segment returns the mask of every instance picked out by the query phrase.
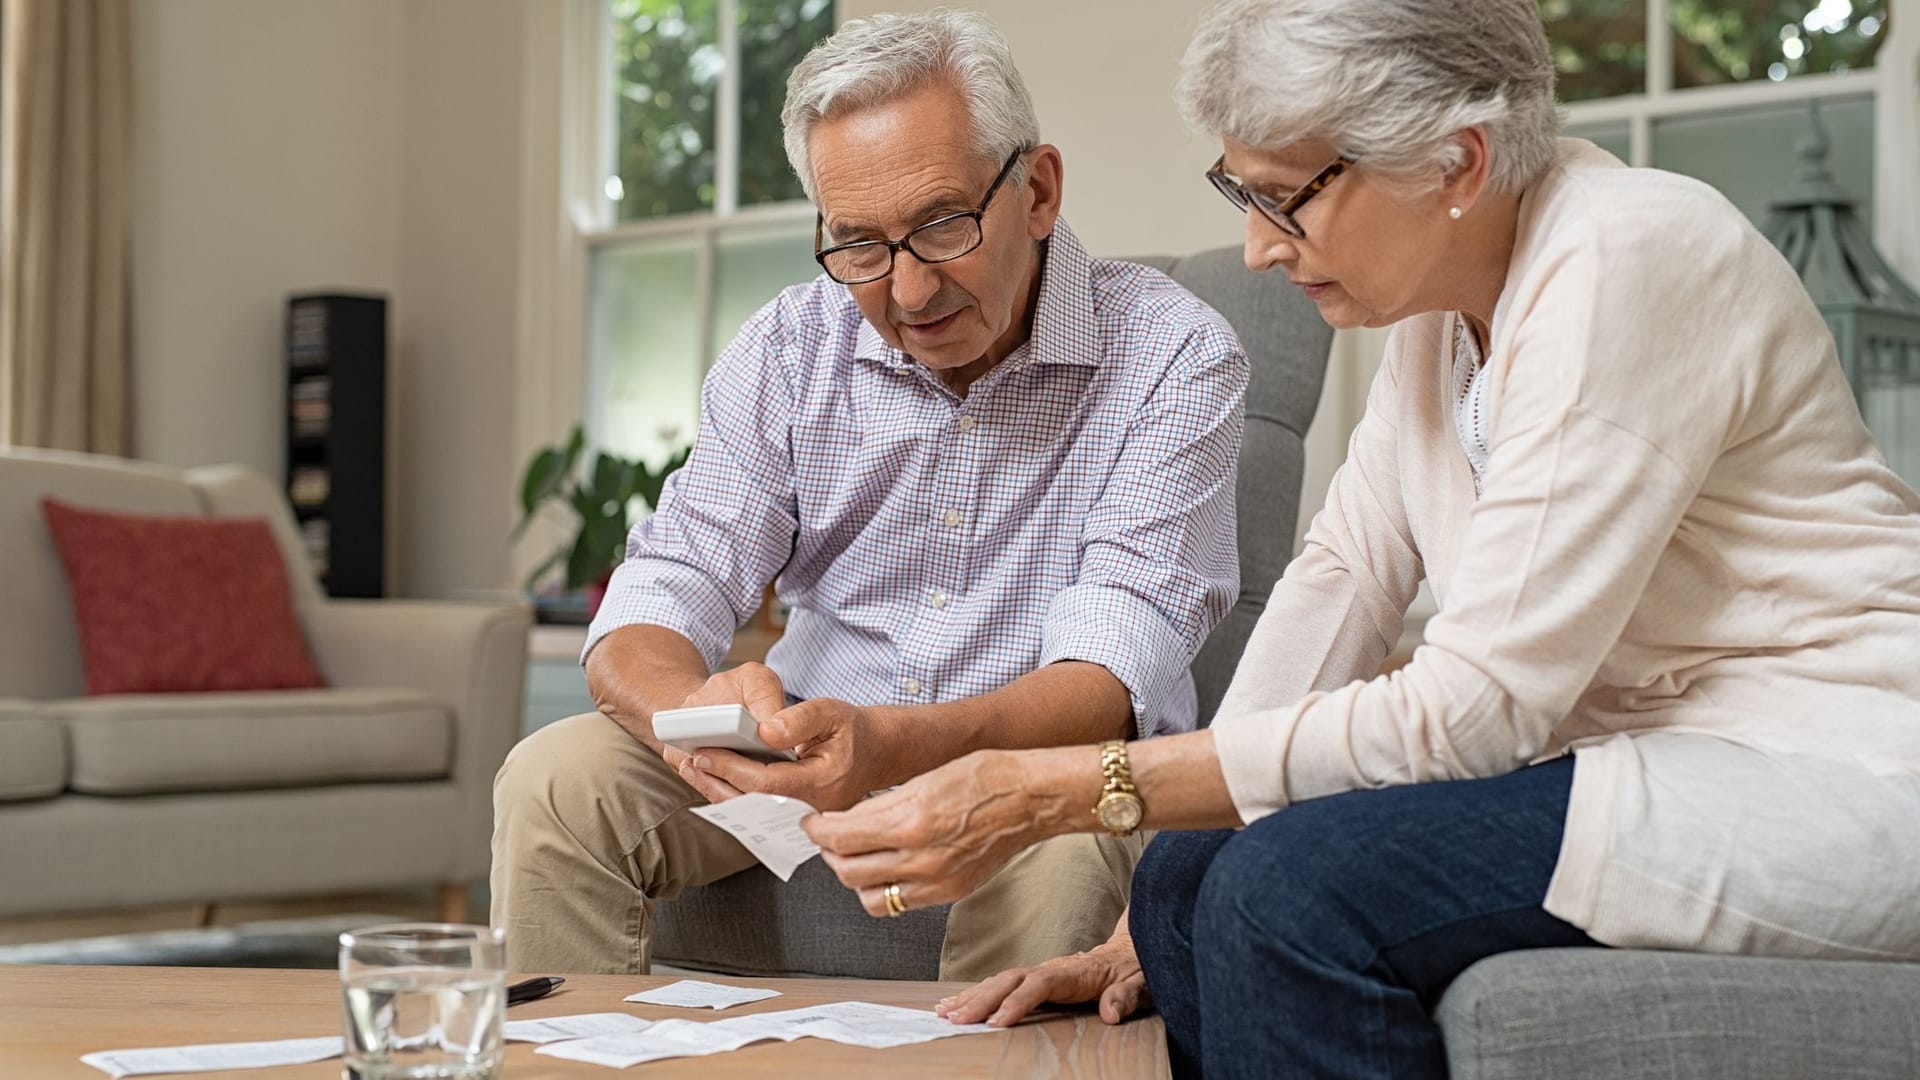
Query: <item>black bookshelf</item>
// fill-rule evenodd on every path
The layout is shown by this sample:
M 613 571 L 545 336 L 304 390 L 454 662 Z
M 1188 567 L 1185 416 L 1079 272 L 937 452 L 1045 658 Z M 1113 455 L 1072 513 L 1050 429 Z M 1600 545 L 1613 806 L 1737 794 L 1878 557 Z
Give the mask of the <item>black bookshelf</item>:
M 286 318 L 287 404 L 286 489 L 314 567 L 327 594 L 336 597 L 377 597 L 384 596 L 387 301 L 379 296 L 319 294 L 288 297 Z

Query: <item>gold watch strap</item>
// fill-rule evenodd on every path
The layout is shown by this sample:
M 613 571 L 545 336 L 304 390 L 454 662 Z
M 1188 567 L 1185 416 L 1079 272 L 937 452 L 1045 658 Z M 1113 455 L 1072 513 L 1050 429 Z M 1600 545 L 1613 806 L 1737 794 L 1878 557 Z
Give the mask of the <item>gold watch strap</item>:
M 1101 762 L 1104 779 L 1103 794 L 1118 792 L 1133 794 L 1137 792 L 1132 780 L 1126 745 L 1123 740 L 1110 740 L 1101 745 Z

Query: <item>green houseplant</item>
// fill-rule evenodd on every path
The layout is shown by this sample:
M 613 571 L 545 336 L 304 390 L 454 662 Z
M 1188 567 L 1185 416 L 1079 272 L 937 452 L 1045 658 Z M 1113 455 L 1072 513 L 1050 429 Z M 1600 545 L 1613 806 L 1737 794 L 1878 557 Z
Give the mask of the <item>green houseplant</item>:
M 571 539 L 560 544 L 527 575 L 524 586 L 531 593 L 555 567 L 564 567 L 566 590 L 593 590 L 593 607 L 612 572 L 624 556 L 625 543 L 633 518 L 631 511 L 636 500 L 650 510 L 657 506 L 667 477 L 687 462 L 692 448 L 684 446 L 657 470 L 644 463 L 597 451 L 587 463 L 584 430 L 577 424 L 564 445 L 541 448 L 528 463 L 520 484 L 521 517 L 511 534 L 516 540 L 546 505 L 558 502 L 570 510 L 577 523 Z

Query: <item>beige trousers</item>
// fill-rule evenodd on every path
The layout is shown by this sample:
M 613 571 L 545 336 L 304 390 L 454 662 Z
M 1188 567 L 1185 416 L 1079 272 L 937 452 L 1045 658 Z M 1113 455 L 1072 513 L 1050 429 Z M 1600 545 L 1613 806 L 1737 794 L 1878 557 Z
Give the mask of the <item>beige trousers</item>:
M 496 778 L 491 918 L 507 930 L 509 967 L 517 971 L 646 973 L 651 961 L 650 903 L 754 866 L 756 861 L 733 838 L 680 809 L 706 801 L 648 749 L 601 713 L 563 719 L 532 734 L 513 749 Z M 951 907 L 940 965 L 941 978 L 975 982 L 1004 969 L 1084 950 L 1106 940 L 1126 903 L 1127 887 L 1146 838 L 1082 834 L 1046 841 L 1025 851 L 972 895 Z

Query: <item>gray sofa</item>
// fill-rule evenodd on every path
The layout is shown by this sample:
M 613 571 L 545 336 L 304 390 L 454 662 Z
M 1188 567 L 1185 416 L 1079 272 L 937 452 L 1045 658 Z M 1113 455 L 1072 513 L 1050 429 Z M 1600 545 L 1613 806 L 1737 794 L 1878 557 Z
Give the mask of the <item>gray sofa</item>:
M 231 465 L 185 471 L 86 455 L 11 449 L 0 455 L 0 758 L 0 916 L 322 894 L 407 886 L 440 885 L 443 914 L 462 918 L 468 884 L 485 879 L 490 856 L 491 780 L 519 732 L 529 616 L 523 607 L 376 600 L 339 602 L 320 595 L 283 496 L 264 476 Z M 135 513 L 258 516 L 269 520 L 288 566 L 299 623 L 329 688 L 319 690 L 83 696 L 81 653 L 64 571 L 48 536 L 39 503 L 47 495 L 86 507 Z

